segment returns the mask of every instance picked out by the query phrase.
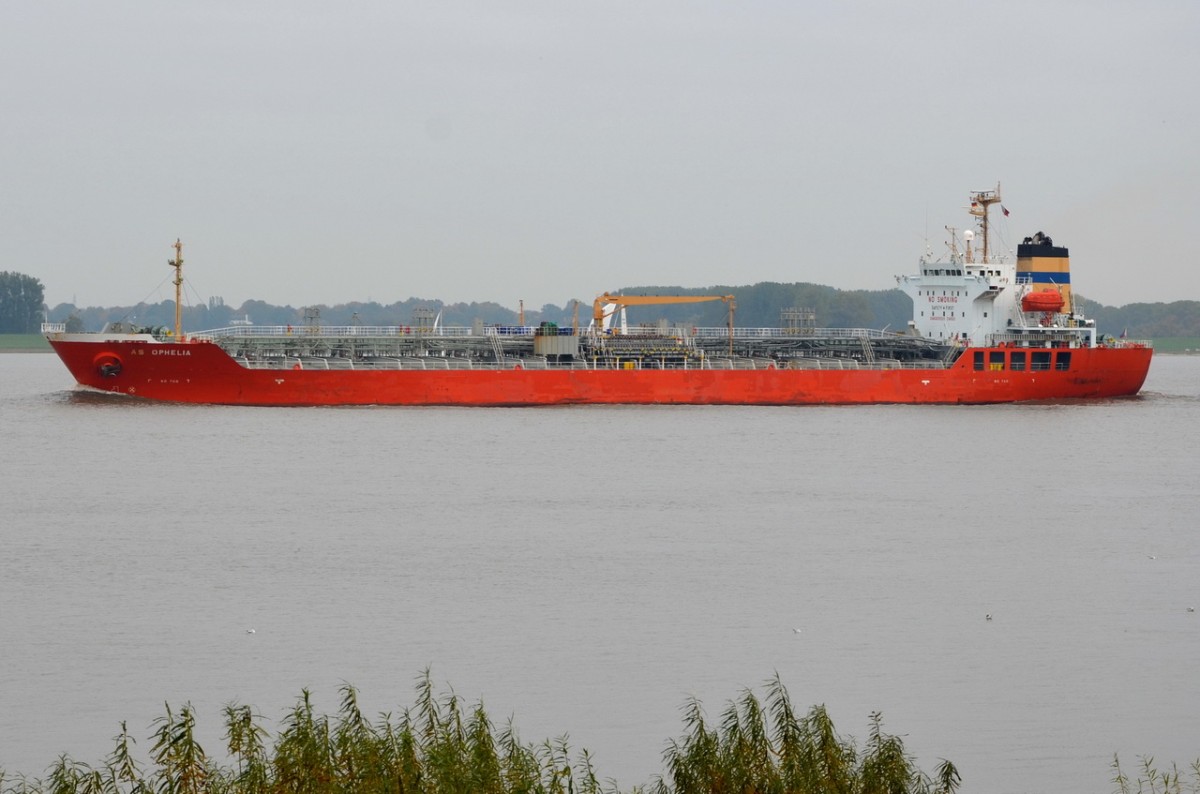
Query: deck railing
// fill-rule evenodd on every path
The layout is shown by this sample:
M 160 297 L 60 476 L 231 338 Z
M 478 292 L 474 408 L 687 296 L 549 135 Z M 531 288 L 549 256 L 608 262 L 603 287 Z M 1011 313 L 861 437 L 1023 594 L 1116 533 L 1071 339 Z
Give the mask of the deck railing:
M 435 328 L 412 326 L 315 326 L 293 325 L 255 326 L 238 325 L 193 333 L 189 336 L 202 339 L 240 337 L 318 337 L 326 338 L 416 336 L 457 338 L 479 336 L 472 328 L 464 326 L 440 326 Z M 878 339 L 895 335 L 878 329 L 860 328 L 817 328 L 789 329 L 773 327 L 758 328 L 733 328 L 734 339 L 809 337 L 823 338 Z M 605 337 L 618 336 L 694 337 L 705 339 L 727 339 L 729 335 L 728 327 L 712 327 L 670 328 L 663 330 L 652 329 L 643 333 L 635 329 L 626 334 L 605 333 Z M 483 327 L 483 336 L 534 336 L 540 329 L 534 326 L 490 326 Z M 570 332 L 566 326 L 559 326 L 558 335 L 564 335 Z M 589 333 L 588 329 L 581 329 L 581 334 Z
M 517 369 L 536 370 L 602 370 L 609 371 L 668 370 L 762 370 L 783 369 L 838 370 L 942 369 L 946 367 L 941 361 L 927 360 L 919 363 L 882 359 L 869 364 L 849 358 L 807 357 L 780 361 L 738 357 L 708 357 L 676 363 L 651 359 L 590 359 L 559 363 L 536 357 L 508 357 L 500 363 L 491 360 L 433 356 L 389 357 L 358 359 L 331 357 L 299 357 L 287 355 L 250 359 L 238 357 L 234 360 L 245 368 L 275 370 L 307 369 L 440 371 Z
M 297 337 L 301 338 L 318 337 L 324 338 L 422 336 L 453 337 L 473 336 L 471 328 L 455 326 L 432 328 L 413 326 L 315 326 L 293 325 L 253 326 L 240 325 L 202 331 L 190 334 L 194 338 L 206 339 L 238 337 Z M 489 331 L 495 333 L 495 329 L 485 329 L 485 334 Z M 532 328 L 527 332 L 532 335 Z
M 734 327 L 733 332 L 734 339 L 769 338 L 785 338 L 802 337 L 856 339 L 861 338 L 883 338 L 895 335 L 878 329 L 856 328 L 814 328 L 792 329 L 774 327 L 756 328 L 742 328 Z M 729 329 L 725 327 L 701 327 L 692 329 L 691 335 L 701 338 L 729 338 Z

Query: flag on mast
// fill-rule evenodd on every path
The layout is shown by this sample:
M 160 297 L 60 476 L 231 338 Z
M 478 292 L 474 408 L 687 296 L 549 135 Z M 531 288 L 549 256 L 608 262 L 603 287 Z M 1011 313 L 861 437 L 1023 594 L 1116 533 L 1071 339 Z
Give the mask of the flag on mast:
M 1001 206 L 1002 212 L 1005 217 L 1009 217 L 1010 213 L 1007 209 L 1002 203 Z

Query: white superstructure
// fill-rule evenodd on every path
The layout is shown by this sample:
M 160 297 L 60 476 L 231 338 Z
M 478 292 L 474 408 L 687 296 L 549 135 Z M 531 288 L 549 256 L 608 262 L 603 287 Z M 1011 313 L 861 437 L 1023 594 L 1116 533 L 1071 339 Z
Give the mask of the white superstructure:
M 964 230 L 960 240 L 957 229 L 950 228 L 949 255 L 939 259 L 928 253 L 920 259 L 919 274 L 897 276 L 898 286 L 914 301 L 910 331 L 914 334 L 945 343 L 975 347 L 1014 344 L 1041 346 L 1094 346 L 1096 342 L 1094 323 L 1072 312 L 1068 250 L 1053 246 L 1052 240 L 1039 232 L 1018 246 L 1017 261 L 991 250 L 988 208 L 1001 200 L 999 186 L 995 190 L 972 193 L 970 213 L 977 218 L 983 244 L 974 247 L 976 232 Z

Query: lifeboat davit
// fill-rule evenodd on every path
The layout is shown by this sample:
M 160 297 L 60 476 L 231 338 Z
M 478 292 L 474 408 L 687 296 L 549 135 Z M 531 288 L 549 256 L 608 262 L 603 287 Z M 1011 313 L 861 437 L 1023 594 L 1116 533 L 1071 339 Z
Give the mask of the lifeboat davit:
M 1062 296 L 1056 289 L 1045 289 L 1040 291 L 1027 294 L 1022 300 L 1022 311 L 1027 312 L 1053 313 L 1058 312 L 1063 308 L 1065 302 Z

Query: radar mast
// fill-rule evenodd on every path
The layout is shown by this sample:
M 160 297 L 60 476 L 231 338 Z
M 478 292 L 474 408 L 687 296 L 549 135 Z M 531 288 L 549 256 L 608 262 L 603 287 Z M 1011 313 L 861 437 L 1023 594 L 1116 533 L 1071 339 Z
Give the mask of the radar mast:
M 969 211 L 971 215 L 977 217 L 983 240 L 983 264 L 990 264 L 990 238 L 989 211 L 990 205 L 1001 202 L 1000 182 L 998 182 L 995 191 L 976 191 L 971 193 L 971 205 Z

